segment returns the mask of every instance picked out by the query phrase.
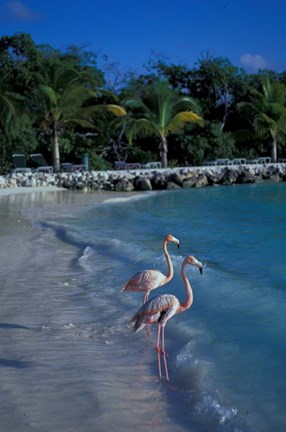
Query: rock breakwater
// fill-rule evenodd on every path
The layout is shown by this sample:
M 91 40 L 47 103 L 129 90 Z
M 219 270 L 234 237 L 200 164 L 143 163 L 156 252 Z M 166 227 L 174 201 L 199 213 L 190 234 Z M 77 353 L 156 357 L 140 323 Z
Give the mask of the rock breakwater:
M 65 172 L 57 173 L 53 174 L 36 172 L 18 173 L 13 172 L 4 176 L 0 176 L 0 188 L 32 187 L 45 186 L 54 186 L 74 190 L 81 190 L 87 192 L 100 190 L 126 192 L 156 190 L 165 190 L 185 188 L 241 184 L 248 183 L 255 183 L 265 181 L 273 181 L 277 182 L 286 181 L 286 163 L 274 164 L 229 166 L 201 167 L 189 167 L 148 170 L 113 171 Z

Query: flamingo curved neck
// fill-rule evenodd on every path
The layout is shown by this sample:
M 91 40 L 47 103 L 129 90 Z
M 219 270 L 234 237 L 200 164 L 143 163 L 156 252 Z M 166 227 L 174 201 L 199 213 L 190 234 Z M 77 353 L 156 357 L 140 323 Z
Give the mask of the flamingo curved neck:
M 185 301 L 186 302 L 180 302 L 180 312 L 190 308 L 193 302 L 193 294 L 191 286 L 187 277 L 185 271 L 186 264 L 184 262 L 181 268 L 181 275 L 186 288 L 187 297 Z
M 166 278 L 167 282 L 172 279 L 174 274 L 173 269 L 173 265 L 169 254 L 167 249 L 167 245 L 168 241 L 164 240 L 163 244 L 163 248 L 164 254 L 165 255 L 168 267 L 168 272 L 166 276 Z

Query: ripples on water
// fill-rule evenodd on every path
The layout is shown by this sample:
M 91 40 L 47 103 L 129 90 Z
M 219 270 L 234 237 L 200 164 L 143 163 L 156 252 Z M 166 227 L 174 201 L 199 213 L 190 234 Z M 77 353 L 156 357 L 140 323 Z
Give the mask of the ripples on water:
M 285 318 L 286 314 L 285 297 L 286 280 L 284 267 L 286 250 L 285 222 L 286 218 L 285 184 L 264 184 L 258 185 L 197 189 L 149 194 L 123 201 L 117 200 L 99 205 L 90 204 L 72 208 L 63 206 L 29 213 L 29 217 L 40 230 L 41 236 L 33 242 L 35 250 L 45 248 L 42 266 L 42 277 L 53 281 L 56 289 L 50 289 L 50 296 L 39 293 L 50 305 L 40 318 L 34 317 L 35 325 L 41 323 L 40 340 L 52 345 L 59 341 L 70 350 L 73 343 L 71 369 L 71 383 L 78 367 L 81 371 L 79 378 L 80 391 L 97 399 L 94 407 L 98 420 L 98 430 L 103 430 L 115 421 L 123 427 L 136 427 L 139 431 L 148 430 L 146 416 L 151 415 L 150 425 L 158 429 L 229 432 L 274 431 L 282 432 L 286 422 L 285 397 Z M 194 303 L 191 309 L 173 318 L 166 326 L 166 347 L 170 369 L 170 385 L 157 386 L 157 366 L 154 345 L 156 329 L 152 327 L 152 342 L 147 341 L 145 331 L 133 336 L 128 321 L 143 302 L 140 293 L 120 293 L 122 286 L 137 271 L 146 268 L 158 268 L 165 272 L 167 267 L 162 250 L 162 239 L 169 232 L 181 240 L 179 251 L 172 243 L 168 245 L 175 271 L 175 279 L 152 295 L 171 291 L 181 299 L 186 297 L 180 275 L 180 265 L 186 255 L 193 254 L 205 264 L 203 276 L 193 268 L 188 268 L 187 273 L 194 290 Z M 135 410 L 127 422 L 122 413 L 133 400 Z M 89 425 L 82 418 L 81 431 L 89 430 Z M 110 403 L 110 418 L 99 407 L 106 407 Z M 92 364 L 94 354 L 94 363 L 101 373 L 95 377 Z M 49 272 L 43 267 L 45 261 L 52 262 Z M 66 382 L 66 378 L 55 381 L 59 387 Z M 91 416 L 91 406 L 89 401 L 86 415 Z M 88 380 L 94 380 L 95 391 Z M 74 387 L 71 394 L 78 394 Z M 75 425 L 81 420 L 74 418 Z

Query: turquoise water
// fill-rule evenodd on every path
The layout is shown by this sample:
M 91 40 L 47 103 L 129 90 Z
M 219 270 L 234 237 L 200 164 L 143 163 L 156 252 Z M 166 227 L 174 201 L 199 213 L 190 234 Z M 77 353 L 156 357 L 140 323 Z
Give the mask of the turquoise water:
M 49 287 L 44 283 L 38 294 L 41 313 L 22 319 L 21 324 L 40 327 L 39 341 L 53 347 L 50 353 L 50 361 L 55 362 L 58 375 L 53 387 L 61 393 L 68 382 L 69 392 L 56 402 L 65 409 L 73 410 L 74 417 L 70 424 L 65 416 L 53 430 L 76 430 L 86 431 L 125 430 L 129 426 L 141 431 L 149 430 L 207 432 L 284 432 L 286 425 L 286 346 L 285 342 L 286 292 L 285 260 L 286 256 L 286 184 L 268 184 L 195 189 L 146 194 L 126 199 L 111 200 L 100 205 L 90 202 L 79 206 L 62 203 L 60 207 L 48 207 L 26 213 L 38 233 L 32 247 L 42 251 L 42 280 L 49 280 Z M 168 247 L 174 266 L 175 276 L 169 284 L 153 292 L 150 297 L 163 293 L 171 293 L 183 300 L 186 292 L 179 271 L 184 256 L 192 254 L 205 264 L 202 276 L 195 268 L 188 268 L 187 273 L 194 292 L 194 302 L 191 309 L 170 319 L 166 328 L 166 349 L 168 357 L 170 383 L 159 382 L 155 346 L 156 325 L 152 327 L 152 340 L 148 340 L 145 330 L 133 335 L 129 321 L 142 302 L 141 293 L 120 293 L 121 288 L 134 273 L 145 268 L 155 268 L 166 272 L 167 268 L 162 249 L 162 239 L 169 232 L 180 240 L 180 250 L 170 243 Z M 54 412 L 50 386 L 45 386 L 45 408 L 49 414 Z M 68 378 L 61 370 L 61 361 L 69 368 Z M 54 345 L 60 341 L 61 353 Z M 72 429 L 71 424 L 80 425 L 80 429 Z M 51 262 L 48 272 L 43 265 Z

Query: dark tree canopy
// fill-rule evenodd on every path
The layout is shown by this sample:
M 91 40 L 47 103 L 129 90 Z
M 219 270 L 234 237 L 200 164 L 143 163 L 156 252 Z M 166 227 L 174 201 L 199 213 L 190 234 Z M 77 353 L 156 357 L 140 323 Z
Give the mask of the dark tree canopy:
M 55 158 L 58 170 L 60 158 L 54 154 L 55 142 L 51 138 L 57 129 L 57 143 L 61 160 L 78 162 L 83 153 L 88 152 L 92 167 L 102 169 L 111 167 L 118 158 L 134 162 L 146 162 L 161 158 L 164 164 L 180 165 L 189 163 L 199 165 L 205 160 L 214 158 L 253 157 L 271 155 L 273 160 L 285 156 L 285 116 L 286 100 L 277 96 L 285 95 L 286 71 L 279 73 L 269 70 L 263 70 L 251 75 L 233 65 L 227 58 L 206 55 L 199 59 L 193 67 L 182 64 L 169 63 L 157 56 L 151 59 L 141 74 L 120 72 L 116 64 L 111 62 L 101 69 L 98 65 L 97 54 L 71 43 L 64 51 L 46 44 L 36 45 L 30 35 L 21 32 L 10 36 L 1 36 L 0 41 L 0 160 L 1 173 L 11 167 L 12 153 L 17 152 L 29 153 L 34 151 L 43 152 L 50 165 Z M 172 108 L 169 113 L 173 112 L 175 126 L 166 126 L 167 122 L 159 107 L 164 105 L 162 97 L 155 101 L 154 85 L 165 86 L 166 92 L 182 100 L 193 100 L 193 107 L 201 107 L 193 111 L 203 119 L 203 126 L 185 121 L 192 111 L 191 107 Z M 126 105 L 127 115 L 122 106 L 125 100 L 134 101 Z M 265 82 L 269 83 L 269 92 L 265 92 Z M 165 107 L 172 107 L 171 96 L 169 100 Z M 133 129 L 133 140 L 129 139 Z

